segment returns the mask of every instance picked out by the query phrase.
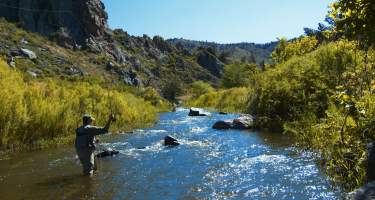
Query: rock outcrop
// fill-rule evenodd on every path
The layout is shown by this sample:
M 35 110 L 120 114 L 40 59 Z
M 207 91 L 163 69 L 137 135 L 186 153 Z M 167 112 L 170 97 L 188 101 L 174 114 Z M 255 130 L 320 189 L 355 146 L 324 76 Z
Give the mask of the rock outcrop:
M 198 55 L 197 60 L 198 64 L 200 65 L 209 71 L 214 75 L 220 78 L 223 73 L 224 65 L 215 55 L 210 52 L 206 50 L 201 50 Z
M 54 36 L 59 38 L 59 41 L 68 45 L 85 45 L 89 38 L 103 38 L 107 36 L 109 31 L 108 30 L 107 21 L 108 17 L 103 3 L 99 0 L 0 0 L 0 16 L 12 22 L 16 22 L 22 25 L 22 27 L 30 31 L 36 32 L 45 36 Z

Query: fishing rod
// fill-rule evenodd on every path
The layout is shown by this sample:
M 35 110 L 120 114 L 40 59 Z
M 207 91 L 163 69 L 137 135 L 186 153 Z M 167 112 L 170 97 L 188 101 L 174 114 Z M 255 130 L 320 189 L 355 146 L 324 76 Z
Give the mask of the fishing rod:
M 115 122 L 117 121 L 116 117 L 114 113 L 113 106 L 113 93 L 111 98 L 111 95 L 110 97 L 111 89 L 113 89 L 113 83 L 115 82 L 112 76 L 112 79 L 110 83 L 110 86 L 107 90 L 107 95 L 109 106 L 110 114 L 112 118 L 112 121 Z

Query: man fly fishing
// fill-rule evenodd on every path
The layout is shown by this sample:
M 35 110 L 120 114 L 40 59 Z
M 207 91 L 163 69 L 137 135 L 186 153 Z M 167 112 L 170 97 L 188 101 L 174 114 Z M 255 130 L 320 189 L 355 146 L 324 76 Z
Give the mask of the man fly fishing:
M 95 168 L 95 157 L 94 153 L 95 149 L 95 144 L 96 140 L 95 136 L 104 134 L 108 133 L 108 131 L 112 122 L 116 120 L 113 114 L 111 114 L 105 126 L 103 127 L 97 127 L 92 125 L 95 120 L 95 118 L 90 115 L 84 115 L 82 120 L 84 124 L 76 129 L 76 136 L 75 145 L 76 151 L 83 168 L 84 175 L 93 175 Z

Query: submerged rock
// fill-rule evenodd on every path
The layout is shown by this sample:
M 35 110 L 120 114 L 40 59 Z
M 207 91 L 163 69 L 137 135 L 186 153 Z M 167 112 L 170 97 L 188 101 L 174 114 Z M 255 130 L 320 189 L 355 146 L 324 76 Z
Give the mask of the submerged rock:
M 119 154 L 119 151 L 114 150 L 110 149 L 108 149 L 96 155 L 96 157 L 100 158 L 112 156 Z
M 220 115 L 227 115 L 229 113 L 223 112 L 219 112 Z
M 180 145 L 180 144 L 177 139 L 176 139 L 171 136 L 166 136 L 164 139 L 164 145 L 167 146 L 176 146 Z

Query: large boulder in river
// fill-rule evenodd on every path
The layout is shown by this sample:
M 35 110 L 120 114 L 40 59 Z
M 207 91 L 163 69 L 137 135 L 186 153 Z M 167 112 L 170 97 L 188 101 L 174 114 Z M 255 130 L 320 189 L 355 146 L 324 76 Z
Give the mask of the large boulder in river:
M 171 136 L 165 136 L 164 141 L 164 145 L 167 146 L 176 146 L 180 145 L 180 144 L 177 139 L 176 139 Z
M 196 108 L 190 108 L 189 113 L 188 115 L 191 116 L 207 116 L 208 114 L 203 112 L 203 110 Z
M 253 128 L 254 124 L 254 118 L 250 115 L 243 115 L 231 121 L 220 121 L 216 122 L 213 126 L 214 129 L 222 130 L 231 129 L 235 129 L 242 130 L 249 129 Z
M 238 118 L 233 120 L 233 129 L 249 129 L 253 128 L 254 122 L 254 120 L 252 116 L 250 115 L 243 115 Z
M 232 127 L 232 122 L 228 121 L 219 121 L 215 123 L 212 128 L 215 129 L 220 130 L 224 130 L 231 129 Z

